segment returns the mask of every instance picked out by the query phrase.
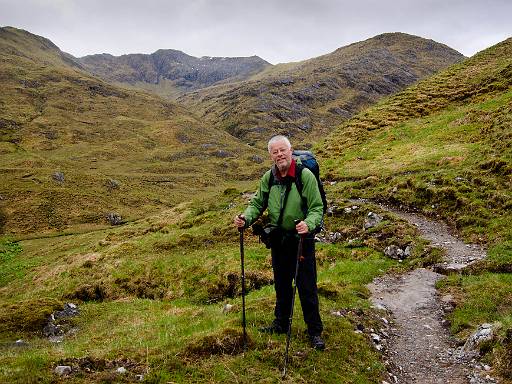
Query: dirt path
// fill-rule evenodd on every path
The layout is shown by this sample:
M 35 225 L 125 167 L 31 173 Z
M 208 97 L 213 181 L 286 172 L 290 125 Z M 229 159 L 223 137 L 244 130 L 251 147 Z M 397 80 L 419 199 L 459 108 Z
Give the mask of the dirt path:
M 388 341 L 387 356 L 389 361 L 390 381 L 398 383 L 436 383 L 471 384 L 496 382 L 483 378 L 486 374 L 478 371 L 473 364 L 458 358 L 457 348 L 445 325 L 441 301 L 436 292 L 435 283 L 444 276 L 429 269 L 421 268 L 399 276 L 389 275 L 376 279 L 369 285 L 374 305 L 385 307 L 391 314 L 393 318 Z M 446 253 L 445 259 L 439 269 L 460 269 L 474 261 L 486 257 L 486 251 L 477 246 L 468 245 L 451 235 L 446 225 L 428 220 L 418 214 L 406 213 L 387 207 L 383 207 L 417 226 L 423 237 L 431 241 L 433 245 L 445 249 Z

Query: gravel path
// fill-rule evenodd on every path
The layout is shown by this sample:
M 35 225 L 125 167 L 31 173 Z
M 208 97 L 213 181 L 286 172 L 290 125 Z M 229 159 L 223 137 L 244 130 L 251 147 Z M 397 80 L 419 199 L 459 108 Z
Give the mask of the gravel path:
M 435 289 L 435 283 L 444 276 L 426 268 L 420 268 L 402 275 L 387 275 L 374 280 L 369 286 L 374 305 L 384 307 L 391 312 L 393 319 L 390 329 L 387 352 L 391 382 L 402 383 L 432 383 L 475 384 L 495 381 L 479 377 L 483 374 L 475 369 L 475 363 L 471 364 L 458 357 L 454 341 L 445 325 L 441 301 Z M 484 258 L 486 254 L 485 250 L 475 245 L 468 245 L 451 235 L 448 228 L 445 224 L 431 221 L 417 214 L 403 212 L 387 207 L 382 207 L 417 226 L 423 237 L 431 241 L 433 245 L 446 250 L 445 261 L 433 270 L 457 270 L 476 260 Z

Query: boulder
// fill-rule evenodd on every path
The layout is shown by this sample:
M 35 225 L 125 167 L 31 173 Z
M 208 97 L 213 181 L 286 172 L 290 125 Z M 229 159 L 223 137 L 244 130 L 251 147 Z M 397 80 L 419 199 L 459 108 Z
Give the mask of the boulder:
M 57 375 L 61 376 L 65 376 L 70 374 L 72 372 L 72 368 L 69 366 L 57 366 L 54 371 Z
M 63 172 L 54 172 L 52 175 L 52 179 L 60 183 L 64 182 L 65 181 L 65 177 Z
M 365 230 L 369 229 L 378 225 L 383 219 L 383 217 L 373 212 L 369 212 L 366 218 L 365 217 L 364 228 Z
M 122 217 L 118 214 L 114 212 L 109 212 L 111 213 L 106 214 L 106 218 L 109 223 L 114 226 L 122 224 Z

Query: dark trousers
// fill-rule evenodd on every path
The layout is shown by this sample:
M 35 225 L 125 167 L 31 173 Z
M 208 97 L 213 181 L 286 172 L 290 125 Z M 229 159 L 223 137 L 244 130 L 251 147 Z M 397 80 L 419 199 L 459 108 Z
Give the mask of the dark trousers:
M 292 282 L 295 275 L 295 271 L 297 259 L 297 253 L 299 241 L 297 236 L 284 236 L 282 242 L 271 247 L 272 263 L 274 278 L 274 284 L 276 293 L 275 322 L 284 329 L 288 328 L 293 293 Z M 303 242 L 303 249 L 302 254 L 305 258 L 299 262 L 299 268 L 296 282 L 302 309 L 304 320 L 308 328 L 308 335 L 313 336 L 320 335 L 323 329 L 322 323 L 319 312 L 319 304 L 317 286 L 316 282 L 317 278 L 314 242 L 314 238 L 310 237 L 306 237 Z

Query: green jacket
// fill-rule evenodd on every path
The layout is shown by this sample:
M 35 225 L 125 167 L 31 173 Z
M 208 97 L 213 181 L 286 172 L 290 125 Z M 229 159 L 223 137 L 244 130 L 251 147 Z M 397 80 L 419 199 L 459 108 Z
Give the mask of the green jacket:
M 316 178 L 312 172 L 308 169 L 304 168 L 301 173 L 303 189 L 301 196 L 293 180 L 291 184 L 291 187 L 284 211 L 281 227 L 285 230 L 295 230 L 294 220 L 298 219 L 306 222 L 310 232 L 320 225 L 323 215 L 323 204 L 317 182 Z M 273 167 L 262 176 L 257 193 L 251 200 L 248 207 L 244 212 L 247 227 L 254 223 L 263 212 L 265 208 L 265 200 L 264 196 L 268 194 L 268 215 L 270 220 L 270 224 L 277 225 L 286 190 L 286 184 L 280 184 L 274 173 L 274 183 L 269 191 L 269 183 L 270 173 L 275 168 Z M 306 218 L 302 207 L 302 197 L 304 199 Z M 301 164 L 298 160 L 296 164 Z

